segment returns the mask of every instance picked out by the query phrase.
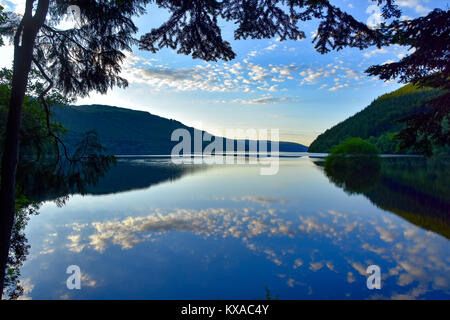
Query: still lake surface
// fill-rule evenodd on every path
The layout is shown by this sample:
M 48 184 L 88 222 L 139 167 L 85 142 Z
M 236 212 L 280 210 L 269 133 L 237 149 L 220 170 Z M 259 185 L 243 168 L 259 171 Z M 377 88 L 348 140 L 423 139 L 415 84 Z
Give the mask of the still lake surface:
M 380 172 L 327 176 L 321 158 L 299 157 L 281 158 L 278 175 L 260 176 L 260 164 L 221 165 L 173 164 L 167 158 L 122 158 L 86 195 L 72 194 L 62 206 L 50 200 L 41 203 L 38 216 L 32 216 L 25 231 L 31 249 L 21 270 L 21 282 L 25 290 L 23 298 L 42 299 L 265 299 L 268 291 L 272 298 L 289 299 L 372 299 L 381 298 L 450 299 L 450 163 L 430 162 L 420 158 L 383 158 Z M 66 286 L 66 268 L 70 265 L 79 265 L 82 275 L 81 290 L 69 290 Z M 373 264 L 381 267 L 381 290 L 368 290 L 366 268 Z

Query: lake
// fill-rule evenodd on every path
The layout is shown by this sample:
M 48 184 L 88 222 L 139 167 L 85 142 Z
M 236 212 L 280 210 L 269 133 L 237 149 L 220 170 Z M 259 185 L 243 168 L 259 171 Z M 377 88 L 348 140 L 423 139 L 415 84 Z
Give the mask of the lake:
M 59 195 L 45 195 L 36 215 L 31 217 L 25 230 L 30 249 L 20 273 L 21 284 L 24 290 L 22 298 L 43 299 L 393 299 L 450 299 L 450 166 L 448 162 L 430 161 L 420 158 L 383 158 L 379 172 L 341 172 L 334 176 L 324 171 L 322 159 L 303 156 L 280 158 L 279 172 L 275 175 L 260 175 L 260 166 L 250 164 L 228 165 L 174 164 L 163 158 L 119 158 L 117 164 L 94 186 L 89 187 L 84 195 L 74 194 L 64 198 Z M 76 264 L 81 270 L 81 290 L 69 290 L 66 286 L 66 268 Z M 379 265 L 381 273 L 381 289 L 368 290 L 366 269 L 371 265 Z

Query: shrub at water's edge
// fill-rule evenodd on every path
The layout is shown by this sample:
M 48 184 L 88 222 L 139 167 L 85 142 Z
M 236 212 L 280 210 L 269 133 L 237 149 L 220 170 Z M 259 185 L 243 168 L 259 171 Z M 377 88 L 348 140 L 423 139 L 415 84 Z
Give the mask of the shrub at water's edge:
M 377 148 L 368 142 L 360 138 L 349 138 L 342 143 L 332 148 L 330 153 L 325 160 L 325 171 L 328 177 L 332 177 L 332 181 L 339 186 L 343 188 L 350 193 L 358 193 L 366 191 L 366 187 L 369 187 L 375 183 L 379 175 L 380 167 L 380 163 L 379 152 Z
M 330 151 L 330 155 L 345 155 L 378 156 L 379 150 L 375 146 L 368 142 L 360 138 L 356 138 L 350 137 L 340 144 L 334 147 Z
M 375 146 L 368 142 L 360 138 L 355 138 L 351 137 L 346 139 L 345 141 L 338 145 L 333 147 L 330 152 L 325 161 L 325 166 L 336 166 L 334 167 L 344 166 L 348 167 L 349 165 L 356 166 L 355 169 L 357 169 L 361 166 L 365 166 L 364 161 L 371 159 L 377 159 L 379 156 L 379 150 Z

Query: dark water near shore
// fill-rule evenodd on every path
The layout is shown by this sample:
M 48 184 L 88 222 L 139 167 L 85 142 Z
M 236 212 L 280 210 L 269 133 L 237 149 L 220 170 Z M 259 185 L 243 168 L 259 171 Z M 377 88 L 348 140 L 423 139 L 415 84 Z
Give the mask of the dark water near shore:
M 96 186 L 88 188 L 88 195 L 71 195 L 62 207 L 52 201 L 57 195 L 48 195 L 39 209 L 39 215 L 32 217 L 25 231 L 31 250 L 21 271 L 21 281 L 25 291 L 23 298 L 49 299 L 265 299 L 266 288 L 281 299 L 360 299 L 383 298 L 450 299 L 450 163 L 445 161 L 430 161 L 420 158 L 383 158 L 379 172 L 369 173 L 342 172 L 335 176 L 326 176 L 321 159 L 301 158 L 281 158 L 279 172 L 271 176 L 260 175 L 260 166 L 247 164 L 233 165 L 174 165 L 168 159 L 148 158 L 122 158 Z M 68 290 L 66 286 L 66 267 L 78 264 L 82 273 L 81 290 Z M 366 268 L 373 264 L 381 267 L 382 289 L 368 290 Z

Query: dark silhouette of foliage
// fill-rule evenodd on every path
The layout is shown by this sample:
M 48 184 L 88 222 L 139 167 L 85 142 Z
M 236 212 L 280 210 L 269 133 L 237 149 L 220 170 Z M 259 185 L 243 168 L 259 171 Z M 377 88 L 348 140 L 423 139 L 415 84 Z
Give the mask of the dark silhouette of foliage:
M 37 213 L 38 205 L 32 200 L 37 195 L 36 188 L 50 192 L 57 190 L 65 196 L 54 200 L 63 205 L 66 194 L 76 192 L 84 192 L 87 185 L 95 184 L 98 180 L 114 163 L 114 157 L 105 155 L 95 132 L 79 133 L 71 160 L 59 157 L 60 146 L 50 133 L 63 137 L 66 132 L 65 128 L 58 124 L 49 121 L 48 114 L 43 108 L 41 100 L 35 97 L 41 92 L 43 87 L 39 74 L 32 70 L 27 89 L 33 96 L 26 95 L 24 99 L 20 135 L 20 145 L 21 151 L 17 181 L 17 195 L 15 201 L 15 213 L 4 280 L 5 296 L 10 299 L 15 299 L 23 295 L 23 287 L 19 280 L 21 267 L 28 253 L 29 247 L 23 230 L 30 216 Z M 4 132 L 7 119 L 7 111 L 6 107 L 11 93 L 11 80 L 12 70 L 2 69 L 0 73 L 0 126 L 1 130 L 0 146 L 4 146 Z M 45 99 L 45 103 L 65 103 L 71 101 L 64 98 L 55 90 L 50 90 L 48 95 Z
M 52 81 L 52 85 L 59 90 L 66 96 L 85 96 L 92 90 L 102 93 L 115 86 L 122 87 L 127 86 L 127 81 L 119 75 L 121 69 L 120 65 L 125 57 L 123 51 L 131 51 L 131 46 L 137 42 L 132 35 L 138 30 L 130 18 L 144 12 L 144 5 L 149 2 L 145 0 L 113 1 L 75 0 L 58 0 L 52 2 L 50 6 L 48 23 L 44 24 L 36 38 L 34 54 L 35 63 L 40 63 L 43 70 Z M 61 30 L 56 27 L 64 17 L 70 5 L 78 5 L 81 11 L 81 23 L 79 27 L 66 30 Z
M 22 115 L 22 107 L 27 91 L 30 73 L 33 66 L 39 71 L 41 77 L 46 80 L 38 95 L 47 115 L 46 125 L 50 136 L 66 150 L 60 139 L 51 129 L 49 118 L 49 108 L 46 96 L 53 90 L 57 90 L 67 97 L 86 96 L 92 89 L 104 94 L 112 86 L 123 87 L 127 85 L 126 80 L 119 76 L 121 70 L 120 65 L 125 56 L 122 50 L 130 50 L 132 44 L 137 43 L 132 34 L 137 30 L 131 18 L 144 12 L 144 6 L 150 1 L 144 0 L 112 1 L 78 0 L 27 0 L 23 16 L 8 14 L 0 33 L 10 35 L 14 48 L 14 58 L 8 116 L 2 160 L 2 173 L 0 198 L 2 203 L 2 211 L 0 215 L 0 288 L 3 284 L 4 274 L 14 217 L 17 166 L 19 158 L 19 139 Z M 63 19 L 70 5 L 77 5 L 80 9 L 82 22 L 79 27 L 68 30 L 59 30 L 56 26 Z
M 49 132 L 62 137 L 66 131 L 61 125 L 54 123 L 47 123 L 47 115 L 41 103 L 36 97 L 44 89 L 39 74 L 32 70 L 30 76 L 27 91 L 30 94 L 25 96 L 23 105 L 22 122 L 20 133 L 20 140 L 21 156 L 34 156 L 38 161 L 42 155 L 51 154 L 55 154 L 55 150 L 59 150 L 59 145 L 49 137 Z M 6 127 L 7 116 L 8 112 L 7 107 L 11 92 L 11 85 L 12 71 L 5 68 L 0 71 L 0 116 L 1 130 L 0 145 L 4 145 L 4 131 Z M 46 103 L 50 104 L 57 103 L 66 103 L 71 101 L 58 94 L 59 92 L 52 90 L 46 97 Z M 0 154 L 2 153 L 3 149 L 1 149 Z
M 401 120 L 407 125 L 396 137 L 401 141 L 400 146 L 401 150 L 413 146 L 418 152 L 428 155 L 432 154 L 433 145 L 450 146 L 450 132 L 449 128 L 450 112 L 450 11 L 435 9 L 426 16 L 412 20 L 396 21 L 389 25 L 381 27 L 381 31 L 385 36 L 387 44 L 391 44 L 409 47 L 412 52 L 399 61 L 370 67 L 366 72 L 370 75 L 375 75 L 384 80 L 396 79 L 404 83 L 412 83 L 420 87 L 430 87 L 445 90 L 445 95 L 429 100 L 427 109 L 416 114 L 411 115 Z
M 450 89 L 450 83 L 448 79 L 450 76 L 450 68 L 449 64 L 450 56 L 450 43 L 449 39 L 450 29 L 450 12 L 439 9 L 435 9 L 426 16 L 411 20 L 395 21 L 389 25 L 384 25 L 379 29 L 385 35 L 387 44 L 394 45 L 405 46 L 411 49 L 411 53 L 403 58 L 398 62 L 389 63 L 377 66 L 370 67 L 367 71 L 370 75 L 375 75 L 380 77 L 380 79 L 387 80 L 397 79 L 404 83 L 413 83 L 425 87 L 430 87 L 446 89 Z
M 265 295 L 265 299 L 268 300 L 279 300 L 279 295 L 277 294 L 273 296 L 272 297 L 272 293 L 269 288 L 268 285 L 264 285 Z
M 396 135 L 395 138 L 401 141 L 399 147 L 402 150 L 412 147 L 417 151 L 422 154 L 429 156 L 433 154 L 433 150 L 436 145 L 441 146 L 441 149 L 449 149 L 450 145 L 450 93 L 447 93 L 437 98 L 430 100 L 427 104 L 432 108 L 426 108 L 425 110 L 401 119 L 401 122 L 406 124 L 405 128 Z
M 169 20 L 140 38 L 140 48 L 154 52 L 164 48 L 176 49 L 178 53 L 191 54 L 193 58 L 198 58 L 209 61 L 226 60 L 234 59 L 235 55 L 229 43 L 222 38 L 221 29 L 218 24 L 220 19 L 234 23 L 236 27 L 233 35 L 236 40 L 249 38 L 256 39 L 279 37 L 281 41 L 289 39 L 298 40 L 305 38 L 304 32 L 299 29 L 299 23 L 317 19 L 319 23 L 317 35 L 314 40 L 316 50 L 323 54 L 333 50 L 340 50 L 347 46 L 357 47 L 363 49 L 373 45 L 381 46 L 385 40 L 383 34 L 377 30 L 373 30 L 347 13 L 343 11 L 326 0 L 227 0 L 223 1 L 209 0 L 155 0 L 157 4 L 171 13 Z M 383 17 L 390 18 L 400 16 L 400 12 L 393 0 L 372 0 L 382 7 Z
M 220 59 L 227 60 L 235 59 L 235 54 L 232 50 L 229 42 L 223 40 L 221 34 L 221 30 L 218 24 L 219 3 L 213 0 L 200 0 L 198 1 L 156 1 L 160 6 L 173 12 L 169 20 L 160 27 L 141 37 L 140 42 L 140 48 L 155 52 L 160 49 L 166 47 L 174 49 L 178 48 L 177 53 L 181 53 L 187 55 L 192 54 L 192 58 L 199 58 L 207 61 Z
M 16 208 L 15 221 L 12 232 L 9 254 L 5 273 L 4 290 L 4 297 L 11 300 L 19 299 L 24 293 L 23 285 L 20 281 L 20 269 L 23 265 L 29 252 L 30 246 L 24 232 L 24 230 L 31 216 L 37 214 L 38 205 L 26 198 L 26 196 L 20 191 L 16 199 Z

